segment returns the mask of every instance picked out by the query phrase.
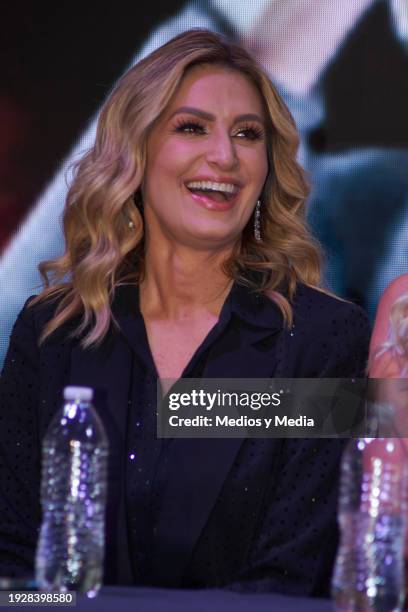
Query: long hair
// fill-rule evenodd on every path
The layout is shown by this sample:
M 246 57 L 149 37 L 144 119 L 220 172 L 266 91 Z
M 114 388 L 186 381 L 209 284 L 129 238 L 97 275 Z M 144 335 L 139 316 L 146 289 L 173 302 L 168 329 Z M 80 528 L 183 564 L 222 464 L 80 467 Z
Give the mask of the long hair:
M 406 376 L 408 373 L 408 293 L 405 293 L 398 297 L 395 301 L 391 308 L 390 314 L 388 335 L 386 341 L 378 347 L 373 356 L 374 360 L 387 353 L 394 358 L 399 367 L 401 376 Z
M 309 234 L 305 219 L 305 200 L 308 194 L 308 187 L 303 170 L 297 162 L 298 136 L 293 118 L 265 72 L 244 48 L 209 30 L 193 29 L 180 34 L 143 59 L 122 77 L 103 107 L 98 122 L 95 144 L 76 165 L 74 179 L 68 193 L 63 220 L 66 248 L 64 254 L 55 260 L 43 262 L 39 267 L 44 283 L 44 290 L 30 303 L 59 298 L 54 316 L 45 327 L 41 338 L 41 342 L 65 322 L 80 314 L 82 318 L 74 333 L 79 335 L 87 331 L 81 341 L 84 347 L 98 344 L 115 322 L 111 308 L 116 286 L 125 283 L 139 283 L 143 276 L 144 262 L 144 239 L 143 220 L 140 210 L 140 190 L 146 165 L 146 144 L 153 125 L 163 113 L 185 74 L 191 67 L 202 64 L 218 65 L 237 71 L 246 76 L 259 92 L 269 125 L 267 141 L 269 172 L 261 197 L 262 203 L 261 242 L 255 241 L 250 220 L 231 256 L 224 264 L 224 271 L 229 277 L 247 285 L 251 290 L 266 292 L 279 306 L 287 323 L 292 321 L 291 303 L 298 281 L 318 288 L 320 281 L 320 254 L 318 245 Z

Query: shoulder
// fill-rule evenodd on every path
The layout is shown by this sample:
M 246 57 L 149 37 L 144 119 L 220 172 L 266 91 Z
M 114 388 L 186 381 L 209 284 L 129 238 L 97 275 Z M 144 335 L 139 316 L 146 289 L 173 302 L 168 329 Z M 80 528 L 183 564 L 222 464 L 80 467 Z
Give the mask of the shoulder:
M 375 377 L 382 377 L 392 378 L 401 376 L 401 372 L 403 367 L 401 360 L 395 352 L 391 350 L 387 350 L 378 356 L 378 350 L 387 340 L 389 336 L 390 326 L 390 318 L 394 304 L 403 296 L 407 296 L 407 310 L 408 308 L 408 274 L 404 274 L 393 280 L 387 287 L 381 297 L 378 305 L 373 332 L 370 344 L 370 376 Z
M 405 294 L 408 296 L 408 274 L 403 275 L 398 277 L 391 282 L 385 290 L 380 299 L 377 310 L 371 343 L 370 350 L 371 353 L 375 351 L 377 347 L 386 341 L 388 333 L 391 311 L 394 304 L 397 300 Z
M 371 378 L 402 378 L 401 372 L 403 368 L 398 357 L 390 350 L 388 349 L 383 353 L 376 357 L 375 354 L 370 354 L 369 369 L 369 374 Z
M 11 341 L 15 341 L 35 344 L 38 349 L 40 345 L 40 338 L 45 327 L 52 319 L 55 316 L 59 301 L 59 299 L 40 301 L 34 301 L 38 296 L 32 295 L 26 301 L 23 307 L 16 318 L 11 337 Z M 68 324 L 63 324 L 57 331 L 53 333 L 49 340 L 46 341 L 45 345 L 56 343 L 61 345 L 68 337 L 72 327 Z
M 365 312 L 362 308 L 351 302 L 344 300 L 320 290 L 301 284 L 299 284 L 293 300 L 293 310 L 294 324 L 303 328 L 317 331 L 325 329 L 330 329 L 336 332 L 336 329 L 346 333 L 348 329 L 355 331 L 360 328 L 364 332 L 370 329 L 368 318 Z
M 15 321 L 11 332 L 8 349 L 4 363 L 2 374 L 2 380 L 7 379 L 9 374 L 13 379 L 16 372 L 21 372 L 21 377 L 26 377 L 28 371 L 35 372 L 39 371 L 41 358 L 40 343 L 39 342 L 42 330 L 46 322 L 52 315 L 49 305 L 46 309 L 41 303 L 32 305 L 33 299 L 37 296 L 31 296 L 25 303 L 18 315 Z
M 286 376 L 341 378 L 351 376 L 356 377 L 363 376 L 367 362 L 370 327 L 368 318 L 363 309 L 356 305 L 305 285 L 299 284 L 292 303 L 293 311 L 293 324 L 291 328 L 284 330 L 282 336 Z
M 404 274 L 394 279 L 389 285 L 388 285 L 383 294 L 380 301 L 391 301 L 393 302 L 404 294 L 408 292 L 408 274 Z
M 16 320 L 15 326 L 23 328 L 24 327 L 31 328 L 31 330 L 34 334 L 39 336 L 45 326 L 52 318 L 54 316 L 57 305 L 57 301 L 49 302 L 34 302 L 37 297 L 36 295 L 32 295 L 27 299 Z
M 380 299 L 377 311 L 376 319 L 386 316 L 389 317 L 393 305 L 398 299 L 404 295 L 408 295 L 408 274 L 404 274 L 393 280 L 386 288 Z

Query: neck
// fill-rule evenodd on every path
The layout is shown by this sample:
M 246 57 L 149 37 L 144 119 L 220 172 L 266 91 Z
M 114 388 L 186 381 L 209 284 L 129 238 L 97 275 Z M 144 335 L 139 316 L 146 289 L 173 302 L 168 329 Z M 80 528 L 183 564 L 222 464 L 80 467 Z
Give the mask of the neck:
M 170 245 L 161 245 L 161 248 L 156 246 L 146 251 L 144 277 L 140 287 L 140 302 L 143 315 L 150 318 L 181 320 L 204 312 L 218 316 L 232 283 L 231 279 L 226 276 L 222 270 L 222 264 L 231 252 L 231 248 L 213 252 L 194 251 L 186 247 Z

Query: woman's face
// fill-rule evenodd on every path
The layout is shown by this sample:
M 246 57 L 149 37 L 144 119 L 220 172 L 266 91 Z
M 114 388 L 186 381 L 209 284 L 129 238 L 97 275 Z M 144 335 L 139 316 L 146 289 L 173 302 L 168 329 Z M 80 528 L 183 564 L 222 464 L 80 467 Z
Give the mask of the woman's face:
M 153 129 L 148 141 L 146 170 L 142 190 L 148 233 L 153 240 L 160 234 L 177 243 L 204 250 L 231 245 L 237 240 L 252 214 L 257 200 L 260 195 L 268 173 L 265 116 L 260 96 L 254 85 L 239 72 L 209 65 L 193 67 L 186 75 L 168 107 Z

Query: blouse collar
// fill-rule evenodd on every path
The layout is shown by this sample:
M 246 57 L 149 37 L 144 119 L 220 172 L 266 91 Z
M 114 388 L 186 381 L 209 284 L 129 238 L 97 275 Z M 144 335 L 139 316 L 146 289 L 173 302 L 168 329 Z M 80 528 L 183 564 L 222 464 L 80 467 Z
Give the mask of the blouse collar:
M 221 310 L 219 320 L 220 323 L 228 320 L 234 315 L 244 322 L 254 327 L 272 329 L 278 329 L 283 327 L 283 317 L 279 308 L 275 302 L 267 296 L 262 293 L 254 291 L 235 280 Z M 139 304 L 139 290 L 137 285 L 133 284 L 125 284 L 117 287 L 112 307 L 113 314 L 116 318 L 141 316 Z

